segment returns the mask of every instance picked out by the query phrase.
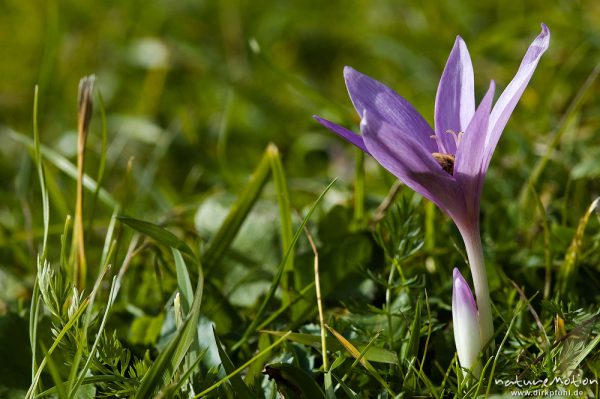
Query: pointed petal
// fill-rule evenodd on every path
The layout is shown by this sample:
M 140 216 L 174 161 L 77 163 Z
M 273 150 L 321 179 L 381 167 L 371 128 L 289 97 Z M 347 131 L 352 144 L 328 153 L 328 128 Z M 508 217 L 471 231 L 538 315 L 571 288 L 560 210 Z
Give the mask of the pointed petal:
M 456 136 L 445 132 L 451 130 L 457 133 L 464 132 L 475 111 L 474 84 L 473 69 L 470 56 L 465 42 L 458 36 L 448 59 L 439 84 L 435 104 L 435 129 L 436 135 L 446 148 L 446 153 L 456 153 Z
M 394 91 L 383 84 L 349 67 L 344 67 L 344 74 L 348 91 L 356 111 L 362 117 L 366 110 L 373 119 L 379 119 L 400 130 L 409 133 L 425 148 L 430 152 L 437 152 L 437 145 L 431 137 L 434 133 L 430 126 L 408 101 L 403 98 Z
M 454 169 L 454 175 L 461 186 L 464 193 L 467 209 L 472 218 L 478 218 L 481 193 L 482 191 L 485 174 L 481 167 L 485 151 L 484 147 L 493 97 L 495 89 L 495 83 L 492 81 L 488 90 L 477 110 L 465 131 L 457 150 Z
M 494 106 L 490 116 L 488 132 L 488 136 L 486 142 L 486 154 L 483 166 L 486 171 L 492 156 L 503 130 L 506 125 L 508 120 L 533 74 L 542 55 L 549 46 L 550 36 L 550 31 L 546 25 L 542 24 L 542 31 L 532 43 L 527 51 L 515 76 L 506 88 Z
M 393 174 L 406 185 L 436 204 L 458 223 L 463 222 L 465 214 L 464 197 L 455 179 L 441 168 L 427 149 L 423 148 L 413 135 L 398 129 L 384 121 L 377 120 L 367 113 L 363 117 L 362 131 L 366 147 L 374 158 L 385 168 Z
M 316 115 L 314 115 L 313 118 L 322 125 L 340 136 L 363 151 L 368 154 L 370 154 L 366 147 L 364 143 L 363 137 L 345 128 L 327 120 Z
M 478 312 L 472 292 L 469 286 L 457 268 L 453 270 L 453 282 L 452 305 L 453 324 L 455 343 L 461 367 L 470 369 L 474 366 L 481 350 L 481 342 L 478 319 Z M 474 374 L 478 374 L 480 366 L 477 366 L 471 370 Z

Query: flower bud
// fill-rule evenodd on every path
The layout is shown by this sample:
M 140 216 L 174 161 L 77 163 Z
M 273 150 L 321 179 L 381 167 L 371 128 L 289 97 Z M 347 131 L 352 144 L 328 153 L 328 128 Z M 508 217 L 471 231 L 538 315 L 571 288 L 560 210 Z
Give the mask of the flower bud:
M 478 357 L 481 350 L 481 341 L 478 317 L 478 312 L 472 292 L 469 286 L 457 268 L 454 268 L 453 275 L 453 284 L 452 305 L 453 323 L 456 348 L 461 367 L 466 369 L 470 369 L 472 374 L 478 377 L 481 371 L 481 365 L 478 361 Z

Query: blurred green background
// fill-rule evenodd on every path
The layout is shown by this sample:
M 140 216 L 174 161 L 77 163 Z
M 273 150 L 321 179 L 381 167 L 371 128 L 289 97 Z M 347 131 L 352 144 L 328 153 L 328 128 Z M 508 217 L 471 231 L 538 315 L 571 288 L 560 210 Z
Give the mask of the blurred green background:
M 598 61 L 600 6 L 597 1 L 464 2 L 378 1 L 170 1 L 106 1 L 100 2 L 3 0 L 0 6 L 0 124 L 22 132 L 31 132 L 33 86 L 40 86 L 40 123 L 43 142 L 68 156 L 73 154 L 76 88 L 80 77 L 95 72 L 111 120 L 109 140 L 136 144 L 112 151 L 108 168 L 119 171 L 132 154 L 141 168 L 160 136 L 165 145 L 160 178 L 163 187 L 179 192 L 188 177 L 204 188 L 220 182 L 236 183 L 238 171 L 248 172 L 267 143 L 272 140 L 282 149 L 289 164 L 288 172 L 294 176 L 338 175 L 329 162 L 333 151 L 348 147 L 313 122 L 311 115 L 317 113 L 346 124 L 354 125 L 354 116 L 342 79 L 342 67 L 347 64 L 390 85 L 415 105 L 431 123 L 435 90 L 447 56 L 458 33 L 468 42 L 476 74 L 476 89 L 479 99 L 491 78 L 502 88 L 509 82 L 532 38 L 539 32 L 539 22 L 545 22 L 553 32 L 551 45 L 511 121 L 493 169 L 501 169 L 503 154 L 510 157 L 506 167 L 524 176 L 575 95 Z M 18 171 L 20 154 L 3 138 L 2 176 L 6 186 Z M 592 128 L 574 130 L 579 143 L 590 138 L 598 120 L 597 103 L 588 101 L 582 123 Z M 90 145 L 93 151 L 97 142 L 92 133 Z
M 482 207 L 482 227 L 493 291 L 501 288 L 500 273 L 541 291 L 545 250 L 536 206 L 516 207 L 537 163 L 546 155 L 548 162 L 534 184 L 546 211 L 552 234 L 552 250 L 558 260 L 565 252 L 580 217 L 600 191 L 600 106 L 597 76 L 600 57 L 600 3 L 596 0 L 566 1 L 326 1 L 150 1 L 0 0 L 0 312 L 7 308 L 22 313 L 31 288 L 42 227 L 41 200 L 35 168 L 26 146 L 14 139 L 15 131 L 32 137 L 34 86 L 39 85 L 39 125 L 42 144 L 75 163 L 77 85 L 82 75 L 97 74 L 97 86 L 104 100 L 108 125 L 107 170 L 102 186 L 123 206 L 122 211 L 146 220 L 164 222 L 179 235 L 206 240 L 213 234 L 270 142 L 276 143 L 282 155 L 294 208 L 301 209 L 312 202 L 334 176 L 340 179 L 328 197 L 327 211 L 317 218 L 321 252 L 330 266 L 322 280 L 327 300 L 355 297 L 340 288 L 357 288 L 362 280 L 344 281 L 348 269 L 375 265 L 375 274 L 382 272 L 382 255 L 369 234 L 350 225 L 355 149 L 316 123 L 311 116 L 317 114 L 356 130 L 358 120 L 345 90 L 342 69 L 347 64 L 389 85 L 412 103 L 431 124 L 437 83 L 457 34 L 466 40 L 474 63 L 477 102 L 493 78 L 500 90 L 512 79 L 529 44 L 545 22 L 552 32 L 551 44 L 507 126 L 487 176 Z M 280 256 L 273 189 L 269 184 L 265 200 L 254 209 L 205 300 L 203 314 L 217 322 L 218 333 L 235 335 L 240 321 L 252 320 L 252 311 L 236 313 L 236 307 L 252 307 L 268 286 Z M 131 345 L 152 346 L 157 342 L 165 303 L 176 287 L 172 267 L 167 281 L 157 277 L 166 263 L 158 251 L 148 261 L 154 268 L 135 268 L 117 307 L 123 320 L 110 321 Z M 56 257 L 66 214 L 73 214 L 76 183 L 52 162 L 47 162 L 51 209 L 51 257 Z M 436 230 L 438 251 L 430 241 L 425 254 L 437 257 L 440 275 L 431 276 L 427 286 L 439 288 L 441 321 L 448 322 L 450 267 L 462 261 L 448 236 L 458 239 L 446 218 L 444 226 Z M 370 159 L 366 160 L 366 205 L 369 215 L 384 197 L 395 179 Z M 596 224 L 582 262 L 583 302 L 596 300 L 599 237 Z M 102 149 L 100 108 L 97 104 L 88 141 L 86 171 L 95 177 Z M 91 260 L 100 252 L 105 229 L 114 208 L 99 204 L 88 248 Z M 304 243 L 297 256 L 300 265 L 311 265 L 312 253 Z M 309 315 L 290 317 L 292 327 L 311 320 Z M 416 274 L 424 273 L 424 255 L 412 264 Z M 378 298 L 382 290 L 360 286 L 360 290 Z

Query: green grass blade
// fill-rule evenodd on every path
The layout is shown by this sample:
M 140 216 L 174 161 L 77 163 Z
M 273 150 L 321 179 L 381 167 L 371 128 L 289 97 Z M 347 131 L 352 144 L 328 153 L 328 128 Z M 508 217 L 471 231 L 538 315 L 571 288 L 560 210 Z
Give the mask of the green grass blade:
M 249 388 L 244 382 L 240 375 L 235 374 L 229 380 L 237 396 L 238 394 L 240 399 L 253 399 L 256 397 Z M 219 339 L 213 325 L 213 333 L 221 362 L 224 369 L 227 375 L 231 374 L 235 371 L 235 367 L 225 351 L 222 344 Z
M 100 192 L 106 166 L 107 150 L 107 125 L 106 110 L 103 98 L 99 90 L 97 89 L 98 102 L 101 120 L 101 146 L 99 163 L 97 176 L 96 179 L 97 184 L 92 197 L 90 215 L 86 230 L 90 230 L 93 223 L 97 203 Z M 85 237 L 90 236 L 87 233 Z
M 368 344 L 352 342 L 352 345 L 356 347 L 361 353 L 365 351 L 364 356 L 367 360 L 375 362 L 390 364 L 397 364 L 398 360 L 396 353 L 387 349 L 373 346 Z M 301 333 L 292 333 L 288 335 L 288 340 L 321 350 L 321 339 L 320 335 L 316 335 Z M 327 341 L 327 347 L 333 352 L 344 349 L 337 339 L 328 336 Z M 276 336 L 283 336 L 285 333 L 281 331 L 275 331 L 263 330 L 262 332 Z
M 77 179 L 77 169 L 75 165 L 66 158 L 57 152 L 41 144 L 39 147 L 42 157 L 55 166 L 64 173 L 73 179 Z M 14 140 L 26 146 L 31 150 L 34 150 L 34 141 L 28 137 L 22 134 L 10 130 L 7 135 Z M 114 208 L 117 204 L 113 197 L 104 189 L 100 187 L 99 195 L 99 199 L 105 204 L 112 208 Z M 83 180 L 84 188 L 93 193 L 98 186 L 97 182 L 85 173 Z
M 575 234 L 569 247 L 566 253 L 565 258 L 558 273 L 557 283 L 561 294 L 566 294 L 572 284 L 573 277 L 576 275 L 576 269 L 579 253 L 581 249 L 586 227 L 592 214 L 597 208 L 600 201 L 600 197 L 594 200 L 584 215 L 580 220 Z
M 395 395 L 387 383 L 379 373 L 370 363 L 367 359 L 361 356 L 361 352 L 353 345 L 343 336 L 338 332 L 334 329 L 329 326 L 326 326 L 327 328 L 343 346 L 355 359 L 359 359 L 359 361 L 364 368 L 381 384 L 392 397 L 395 397 Z
M 169 231 L 164 228 L 152 223 L 126 216 L 118 216 L 117 219 L 123 223 L 137 231 L 150 237 L 159 243 L 182 252 L 194 259 L 197 259 L 194 253 L 186 243 Z
M 184 315 L 187 315 L 192 305 L 194 293 L 189 274 L 183 258 L 180 251 L 173 249 L 172 250 L 175 262 L 178 286 L 179 291 L 184 298 L 183 305 Z
M 416 303 L 414 313 L 415 313 L 409 332 L 409 338 L 405 348 L 404 355 L 404 359 L 407 361 L 411 361 L 412 358 L 418 356 L 421 320 L 420 316 L 421 304 L 421 300 L 419 296 Z
M 363 151 L 357 148 L 355 150 L 355 166 L 354 189 L 354 222 L 356 225 L 360 225 L 364 218 L 365 185 L 365 171 L 364 167 L 365 155 Z
M 287 182 L 278 149 L 274 144 L 269 144 L 267 150 L 279 208 L 280 222 L 280 230 L 282 251 L 283 255 L 290 246 L 293 238 L 292 215 L 288 187 Z M 283 298 L 284 304 L 288 303 L 293 299 L 289 292 L 289 277 L 294 268 L 294 252 L 292 251 L 285 266 L 285 272 L 282 278 Z
M 267 181 L 270 171 L 270 161 L 269 148 L 267 150 L 253 173 L 248 183 L 231 208 L 225 220 L 219 229 L 209 242 L 202 257 L 202 264 L 204 265 L 207 275 L 210 275 L 211 271 L 218 263 L 225 252 L 230 246 L 250 211 L 257 201 L 262 190 Z

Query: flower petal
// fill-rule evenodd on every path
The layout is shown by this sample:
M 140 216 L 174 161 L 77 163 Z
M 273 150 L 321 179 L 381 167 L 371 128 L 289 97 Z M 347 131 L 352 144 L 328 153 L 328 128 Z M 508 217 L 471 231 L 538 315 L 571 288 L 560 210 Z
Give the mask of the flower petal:
M 369 154 L 369 152 L 366 147 L 364 143 L 363 137 L 345 128 L 327 120 L 318 116 L 314 115 L 313 118 L 322 125 L 340 136 L 366 153 Z
M 467 210 L 474 220 L 478 220 L 480 200 L 485 175 L 485 171 L 482 171 L 482 161 L 485 154 L 485 149 L 484 147 L 490 114 L 495 88 L 494 82 L 492 80 L 488 91 L 484 97 L 463 135 L 457 150 L 454 168 L 454 175 L 461 186 L 464 193 Z
M 469 369 L 476 375 L 480 373 L 480 364 L 473 369 L 481 350 L 481 341 L 478 318 L 478 312 L 472 292 L 469 286 L 457 268 L 454 268 L 453 277 L 452 310 L 454 335 L 456 347 L 461 367 Z
M 550 31 L 546 25 L 542 24 L 542 31 L 532 43 L 527 51 L 515 76 L 503 92 L 494 106 L 490 116 L 488 132 L 485 146 L 486 150 L 483 166 L 485 171 L 489 165 L 492 156 L 504 128 L 508 120 L 533 74 L 542 55 L 549 46 L 550 36 Z
M 409 187 L 436 204 L 458 223 L 464 221 L 465 213 L 464 197 L 459 186 L 454 178 L 441 168 L 430 152 L 419 143 L 413 134 L 401 130 L 385 121 L 378 120 L 375 116 L 365 112 L 362 128 L 365 145 L 373 157 L 384 167 Z
M 459 35 L 450 54 L 438 86 L 435 105 L 435 129 L 436 135 L 445 148 L 444 152 L 454 154 L 456 150 L 456 135 L 445 133 L 449 130 L 456 132 L 464 132 L 475 111 L 474 84 L 473 69 L 470 56 L 465 43 Z
M 343 69 L 347 88 L 355 109 L 361 118 L 367 111 L 372 118 L 379 119 L 400 130 L 411 134 L 418 143 L 430 152 L 437 152 L 437 145 L 431 137 L 434 133 L 430 126 L 409 102 L 385 85 L 347 66 Z

